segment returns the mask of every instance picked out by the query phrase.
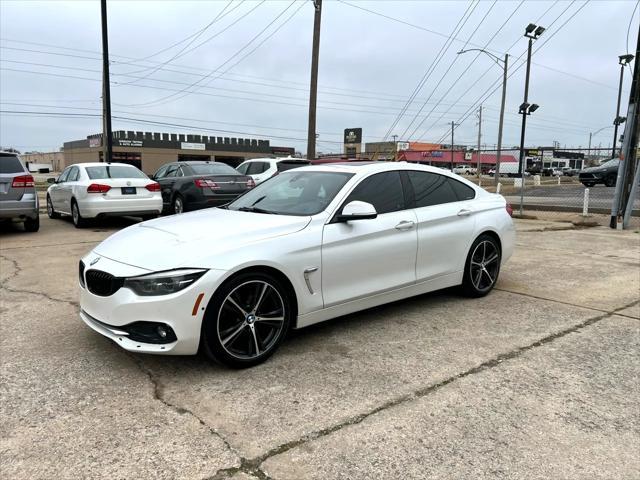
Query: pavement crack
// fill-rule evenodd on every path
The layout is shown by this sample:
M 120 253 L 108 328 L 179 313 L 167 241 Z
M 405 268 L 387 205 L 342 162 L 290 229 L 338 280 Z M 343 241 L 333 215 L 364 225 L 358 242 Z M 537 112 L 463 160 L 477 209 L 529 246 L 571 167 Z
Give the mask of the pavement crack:
M 22 270 L 18 262 L 14 259 L 0 254 L 0 258 L 4 259 L 13 265 L 14 270 L 13 274 L 8 277 L 1 282 L 0 288 L 11 293 L 19 293 L 36 295 L 56 303 L 62 303 L 70 305 L 79 309 L 79 302 L 55 297 L 43 292 L 25 289 L 21 289 L 10 287 L 7 284 L 12 280 L 18 277 Z
M 248 461 L 248 465 L 258 468 L 268 459 L 319 438 L 329 435 L 346 427 L 359 424 L 373 415 L 400 405 L 404 403 L 422 398 L 435 392 L 442 388 L 459 380 L 499 366 L 503 362 L 516 358 L 533 349 L 540 347 L 606 319 L 616 315 L 618 311 L 632 307 L 640 303 L 640 301 L 636 301 L 619 308 L 588 319 L 570 327 L 548 335 L 529 344 L 498 355 L 477 365 L 465 371 L 447 378 L 439 382 L 435 383 L 388 401 L 366 412 L 351 417 L 335 425 L 309 433 L 295 440 L 280 445 L 255 458 Z
M 252 475 L 260 480 L 273 480 L 265 472 L 260 469 L 259 464 L 246 458 L 234 447 L 230 443 L 224 436 L 213 427 L 207 423 L 204 419 L 188 408 L 182 407 L 171 402 L 164 396 L 164 386 L 159 378 L 151 369 L 146 366 L 142 360 L 134 354 L 127 351 L 126 353 L 133 361 L 141 372 L 147 376 L 152 385 L 153 398 L 180 415 L 189 415 L 198 421 L 202 426 L 206 427 L 211 434 L 220 439 L 225 447 L 239 458 L 240 466 L 227 468 L 219 470 L 211 477 L 206 480 L 219 480 L 226 479 L 238 472 L 243 472 Z

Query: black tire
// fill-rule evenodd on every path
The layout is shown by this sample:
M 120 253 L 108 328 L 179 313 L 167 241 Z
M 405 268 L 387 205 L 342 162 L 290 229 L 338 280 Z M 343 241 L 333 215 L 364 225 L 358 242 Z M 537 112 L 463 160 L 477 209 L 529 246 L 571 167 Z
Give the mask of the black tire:
M 72 198 L 71 205 L 72 215 L 72 219 L 73 223 L 76 228 L 82 228 L 87 225 L 86 224 L 86 220 L 81 216 L 77 202 L 73 199 Z
M 493 236 L 486 234 L 481 234 L 473 243 L 468 254 L 465 266 L 462 287 L 463 294 L 470 297 L 481 297 L 486 295 L 492 290 L 496 283 L 500 272 L 501 254 L 499 243 Z
M 178 193 L 174 195 L 174 196 L 171 203 L 170 214 L 180 214 L 184 212 L 185 212 L 185 207 L 184 198 Z
M 595 184 L 596 183 L 586 182 L 582 182 L 585 187 L 590 188 L 594 186 Z
M 49 195 L 47 195 L 46 200 L 47 211 L 48 217 L 52 219 L 56 219 L 60 218 L 60 214 L 58 213 L 54 210 L 52 202 Z
M 201 346 L 204 352 L 211 360 L 231 368 L 246 368 L 262 363 L 274 353 L 286 335 L 293 320 L 293 300 L 279 280 L 268 274 L 257 272 L 248 272 L 234 277 L 218 288 L 207 307 L 202 327 Z
M 605 186 L 609 187 L 613 187 L 616 185 L 617 181 L 617 177 L 613 175 L 610 175 L 606 177 L 604 182 Z
M 24 222 L 24 228 L 26 232 L 36 232 L 39 230 L 40 224 L 39 219 L 39 215 L 35 218 L 27 218 Z

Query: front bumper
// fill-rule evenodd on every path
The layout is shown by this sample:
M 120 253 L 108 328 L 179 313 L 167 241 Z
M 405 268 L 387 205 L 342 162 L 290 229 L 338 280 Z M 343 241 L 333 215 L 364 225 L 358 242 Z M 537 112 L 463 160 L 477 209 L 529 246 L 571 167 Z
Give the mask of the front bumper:
M 190 355 L 197 353 L 200 340 L 201 327 L 206 307 L 212 295 L 223 279 L 225 271 L 219 270 L 210 270 L 194 284 L 174 294 L 149 297 L 139 296 L 127 288 L 121 288 L 112 295 L 106 297 L 98 296 L 80 286 L 80 318 L 93 330 L 109 338 L 126 350 L 154 354 Z M 169 326 L 175 334 L 176 340 L 169 343 L 148 343 L 132 340 L 123 327 L 135 322 L 151 322 Z M 96 255 L 92 252 L 83 259 L 86 266 L 85 273 L 93 268 L 102 270 L 119 277 L 136 276 L 151 272 Z M 93 267 L 90 262 L 99 256 L 100 260 Z M 197 309 L 194 308 L 201 293 L 202 298 Z

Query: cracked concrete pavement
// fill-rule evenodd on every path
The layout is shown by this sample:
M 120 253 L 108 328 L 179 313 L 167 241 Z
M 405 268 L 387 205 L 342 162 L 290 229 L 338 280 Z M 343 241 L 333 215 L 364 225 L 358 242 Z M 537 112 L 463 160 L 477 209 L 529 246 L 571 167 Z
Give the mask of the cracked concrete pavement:
M 462 299 L 451 289 L 384 306 L 295 332 L 268 363 L 243 371 L 226 370 L 198 357 L 159 357 L 129 354 L 84 326 L 77 316 L 77 259 L 110 233 L 131 222 L 117 219 L 78 232 L 68 221 L 42 219 L 42 230 L 30 235 L 8 226 L 0 229 L 0 379 L 0 472 L 4 478 L 176 478 L 247 479 L 546 478 L 640 478 L 639 376 L 640 372 L 640 234 L 599 228 L 577 230 L 570 225 L 520 220 L 517 252 L 501 273 L 498 289 L 484 299 Z

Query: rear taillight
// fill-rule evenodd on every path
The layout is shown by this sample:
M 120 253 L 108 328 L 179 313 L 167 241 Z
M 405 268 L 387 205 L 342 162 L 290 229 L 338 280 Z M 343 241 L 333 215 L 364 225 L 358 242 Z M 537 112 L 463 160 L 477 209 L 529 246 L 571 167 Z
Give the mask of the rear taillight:
M 195 179 L 194 182 L 197 188 L 203 188 L 220 189 L 220 186 L 212 180 L 206 179 Z
M 111 188 L 111 186 L 102 184 L 92 183 L 87 188 L 87 193 L 104 193 L 108 192 Z
M 512 206 L 508 203 L 506 203 L 506 209 L 507 213 L 511 216 L 513 215 L 513 210 Z
M 255 187 L 256 186 L 255 181 L 251 178 L 250 177 L 247 181 L 247 188 L 250 189 Z
M 12 185 L 13 188 L 18 188 L 33 187 L 34 185 L 34 180 L 33 176 L 29 175 L 22 175 L 13 178 Z
M 155 182 L 149 184 L 145 187 L 148 191 L 153 192 L 159 192 L 161 189 L 159 183 Z

